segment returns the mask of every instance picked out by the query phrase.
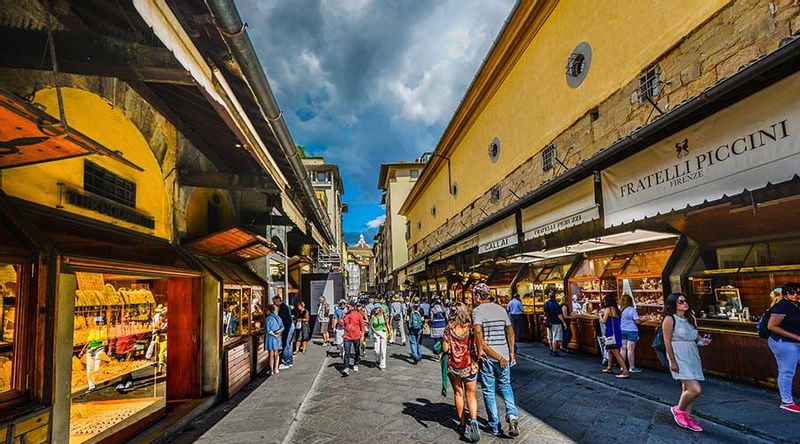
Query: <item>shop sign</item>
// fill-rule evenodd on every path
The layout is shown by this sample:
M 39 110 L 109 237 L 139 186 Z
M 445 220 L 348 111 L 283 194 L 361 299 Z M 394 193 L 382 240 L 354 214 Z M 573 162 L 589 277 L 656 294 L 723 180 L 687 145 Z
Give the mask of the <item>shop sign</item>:
M 476 247 L 478 243 L 478 236 L 473 236 L 460 242 L 450 246 L 443 250 L 437 254 L 432 255 L 430 261 L 432 262 L 444 259 L 472 248 Z
M 406 274 L 410 276 L 411 275 L 416 274 L 425 270 L 426 269 L 426 265 L 424 260 L 415 263 L 407 267 L 406 272 Z
M 526 232 L 525 235 L 526 239 L 531 239 L 539 237 L 589 221 L 599 218 L 599 206 L 595 205 L 592 207 L 575 214 L 569 215 L 532 229 Z
M 607 169 L 602 172 L 602 186 L 606 228 L 662 214 L 764 187 L 769 183 L 778 183 L 792 179 L 800 170 L 800 80 L 800 74 L 795 74 L 695 124 Z
M 514 234 L 507 237 L 479 245 L 479 253 L 482 254 L 496 250 L 515 245 L 518 243 L 518 238 L 516 234 Z
M 594 177 L 588 177 L 549 197 L 522 210 L 522 225 L 525 240 L 529 240 L 600 218 L 599 205 L 595 202 Z
M 112 218 L 150 229 L 155 229 L 155 221 L 153 218 L 125 205 L 97 196 L 88 193 L 84 193 L 74 190 L 68 190 L 66 193 L 67 202 L 72 205 L 100 213 Z
M 518 239 L 516 225 L 516 220 L 515 216 L 510 216 L 502 220 L 485 229 L 481 230 L 478 234 L 478 246 L 479 254 L 483 254 L 492 251 L 515 245 L 518 243 Z

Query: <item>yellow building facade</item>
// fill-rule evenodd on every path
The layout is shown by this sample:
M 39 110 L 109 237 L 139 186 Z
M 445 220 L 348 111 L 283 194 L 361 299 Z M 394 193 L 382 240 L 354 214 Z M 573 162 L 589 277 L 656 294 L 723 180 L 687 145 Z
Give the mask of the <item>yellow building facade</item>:
M 600 2 L 543 0 L 519 2 L 436 147 L 436 151 L 399 212 L 410 220 L 409 249 L 411 261 L 429 252 L 527 194 L 653 120 L 659 113 L 647 102 L 637 96 L 641 73 L 658 64 L 660 92 L 653 100 L 663 113 L 737 71 L 740 66 L 774 50 L 797 26 L 797 10 L 788 2 L 778 2 L 774 15 L 767 2 L 713 0 Z M 571 58 L 583 44 L 590 47 L 581 84 L 572 87 L 566 78 Z M 541 160 L 542 151 L 554 143 L 557 155 L 555 167 L 543 172 Z M 497 155 L 486 155 L 493 143 L 497 145 Z M 492 196 L 492 187 L 500 187 L 499 196 Z

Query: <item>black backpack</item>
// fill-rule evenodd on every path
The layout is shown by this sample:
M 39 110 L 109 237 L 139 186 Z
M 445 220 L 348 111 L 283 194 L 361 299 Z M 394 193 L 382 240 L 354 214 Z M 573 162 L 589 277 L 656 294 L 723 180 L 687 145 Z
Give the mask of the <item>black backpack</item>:
M 759 337 L 763 339 L 767 339 L 771 336 L 768 327 L 769 320 L 771 316 L 771 309 L 767 309 L 760 317 L 756 327 Z

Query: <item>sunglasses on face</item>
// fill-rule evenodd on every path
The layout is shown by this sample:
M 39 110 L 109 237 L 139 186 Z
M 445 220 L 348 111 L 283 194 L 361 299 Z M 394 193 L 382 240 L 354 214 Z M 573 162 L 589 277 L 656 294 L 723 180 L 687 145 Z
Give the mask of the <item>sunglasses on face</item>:
M 687 300 L 683 299 L 678 299 L 677 302 L 677 304 L 688 304 Z

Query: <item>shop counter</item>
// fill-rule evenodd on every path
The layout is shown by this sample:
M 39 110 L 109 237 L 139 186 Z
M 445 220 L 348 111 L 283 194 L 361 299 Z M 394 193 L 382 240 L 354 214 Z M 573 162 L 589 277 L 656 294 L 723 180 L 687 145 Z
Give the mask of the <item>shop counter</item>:
M 258 375 L 268 367 L 268 351 L 264 349 L 264 341 L 265 337 L 264 332 L 258 332 L 253 334 L 253 345 L 254 349 L 253 358 L 253 376 Z
M 251 336 L 244 336 L 224 346 L 224 368 L 226 372 L 225 385 L 225 398 L 229 399 L 249 382 L 251 378 L 252 355 L 253 341 Z

